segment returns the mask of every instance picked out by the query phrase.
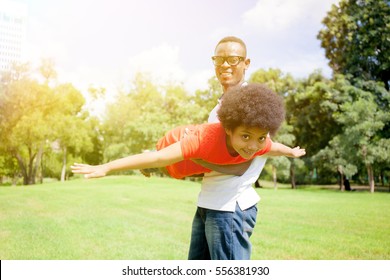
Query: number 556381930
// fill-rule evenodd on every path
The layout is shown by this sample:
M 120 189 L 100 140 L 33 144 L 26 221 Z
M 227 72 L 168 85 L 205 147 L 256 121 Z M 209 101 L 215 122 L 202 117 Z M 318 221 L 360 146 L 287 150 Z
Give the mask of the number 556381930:
M 222 275 L 220 276 L 229 275 L 268 275 L 269 273 L 269 268 L 267 267 L 216 267 L 216 275 Z

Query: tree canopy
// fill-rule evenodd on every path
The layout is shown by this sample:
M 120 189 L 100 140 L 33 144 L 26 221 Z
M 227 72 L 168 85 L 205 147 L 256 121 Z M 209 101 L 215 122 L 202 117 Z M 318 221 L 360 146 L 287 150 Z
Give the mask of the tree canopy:
M 333 69 L 335 73 L 346 74 L 350 74 L 354 77 L 366 80 L 382 81 L 388 90 L 389 89 L 390 73 L 390 1 L 386 0 L 341 0 L 338 5 L 332 5 L 331 9 L 323 20 L 324 28 L 319 32 L 318 37 L 321 41 L 321 45 L 325 50 L 325 54 L 329 61 L 329 66 Z

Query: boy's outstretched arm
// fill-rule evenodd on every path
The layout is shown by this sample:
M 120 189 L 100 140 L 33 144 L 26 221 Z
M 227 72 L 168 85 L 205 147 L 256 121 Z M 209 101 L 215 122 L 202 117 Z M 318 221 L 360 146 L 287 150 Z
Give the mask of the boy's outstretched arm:
M 78 174 L 84 174 L 84 178 L 96 178 L 106 176 L 110 172 L 115 171 L 135 169 L 154 168 L 167 166 L 172 164 L 183 160 L 182 149 L 181 151 L 180 141 L 178 142 L 158 151 L 139 154 L 133 155 L 123 158 L 119 159 L 100 165 L 91 165 L 75 163 L 71 168 L 73 173 Z
M 273 142 L 271 148 L 270 152 L 269 152 L 265 155 L 270 156 L 284 156 L 296 158 L 300 157 L 305 155 L 306 153 L 305 149 L 301 149 L 299 146 L 292 148 L 289 147 L 280 143 Z

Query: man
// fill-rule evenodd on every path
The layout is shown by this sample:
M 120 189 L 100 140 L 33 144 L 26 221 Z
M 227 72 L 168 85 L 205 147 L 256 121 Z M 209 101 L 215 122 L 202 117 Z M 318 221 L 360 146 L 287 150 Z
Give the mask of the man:
M 215 171 L 205 174 L 198 199 L 198 207 L 194 217 L 188 259 L 203 259 L 224 260 L 228 259 L 239 260 L 250 259 L 251 251 L 251 244 L 249 239 L 256 224 L 257 210 L 257 202 L 261 199 L 251 185 L 257 181 L 267 158 L 257 157 L 251 163 L 249 167 L 242 176 L 226 175 Z M 226 37 L 218 42 L 212 59 L 215 66 L 215 73 L 223 89 L 223 93 L 227 92 L 229 88 L 237 86 L 245 86 L 245 72 L 250 64 L 250 60 L 247 56 L 246 45 L 242 40 L 236 37 Z M 210 113 L 208 122 L 218 122 L 217 113 L 219 103 Z M 245 170 L 248 166 L 242 166 Z

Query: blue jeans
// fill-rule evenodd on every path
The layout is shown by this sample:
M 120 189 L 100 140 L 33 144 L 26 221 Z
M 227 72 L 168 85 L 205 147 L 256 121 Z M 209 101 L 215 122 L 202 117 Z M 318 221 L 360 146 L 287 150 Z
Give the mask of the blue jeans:
M 188 258 L 190 260 L 249 260 L 251 253 L 251 244 L 249 239 L 252 233 L 256 223 L 257 211 L 257 206 L 255 205 L 246 210 L 242 211 L 237 203 L 235 212 L 219 211 L 198 207 L 193 220 L 190 248 Z

